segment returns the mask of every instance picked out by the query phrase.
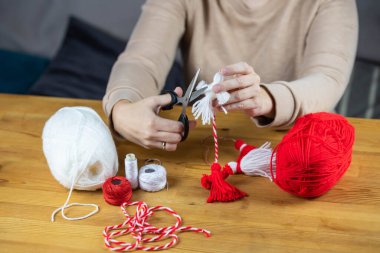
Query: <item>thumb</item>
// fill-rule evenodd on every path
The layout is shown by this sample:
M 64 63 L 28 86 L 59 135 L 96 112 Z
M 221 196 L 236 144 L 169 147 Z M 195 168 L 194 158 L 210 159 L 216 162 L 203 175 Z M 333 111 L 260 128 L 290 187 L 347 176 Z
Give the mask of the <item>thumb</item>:
M 169 104 L 171 101 L 171 94 L 162 94 L 164 95 L 155 96 L 153 100 L 152 98 L 152 106 L 155 107 L 162 107 Z
M 176 87 L 174 91 L 179 97 L 182 97 L 183 95 L 183 91 L 181 87 Z
M 152 106 L 155 107 L 162 107 L 170 103 L 171 101 L 171 94 L 163 94 L 158 96 L 152 97 Z M 183 92 L 181 88 L 180 87 L 176 87 L 174 91 L 176 93 L 178 97 L 182 97 Z

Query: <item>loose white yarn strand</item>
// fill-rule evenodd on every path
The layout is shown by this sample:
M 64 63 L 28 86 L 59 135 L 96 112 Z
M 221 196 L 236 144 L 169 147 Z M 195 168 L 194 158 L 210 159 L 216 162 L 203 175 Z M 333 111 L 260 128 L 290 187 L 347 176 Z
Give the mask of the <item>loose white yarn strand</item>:
M 54 222 L 55 220 L 55 216 L 60 210 L 61 212 L 61 214 L 64 219 L 72 221 L 75 220 L 80 220 L 85 219 L 95 214 L 99 211 L 99 209 L 98 205 L 94 204 L 90 204 L 76 203 L 72 203 L 68 205 L 68 203 L 71 197 L 74 186 L 79 176 L 72 180 L 72 184 L 67 198 L 64 204 L 60 207 L 53 211 L 52 215 L 51 216 L 51 222 Z M 64 212 L 64 210 L 72 206 L 91 206 L 95 207 L 95 210 L 85 215 L 77 217 L 67 217 Z

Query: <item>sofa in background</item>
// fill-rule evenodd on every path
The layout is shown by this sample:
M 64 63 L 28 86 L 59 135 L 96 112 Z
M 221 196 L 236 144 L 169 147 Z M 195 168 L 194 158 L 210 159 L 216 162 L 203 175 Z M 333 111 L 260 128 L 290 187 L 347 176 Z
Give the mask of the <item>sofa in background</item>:
M 104 92 L 110 69 L 114 60 L 123 47 L 130 35 L 141 11 L 144 0 L 127 1 L 123 0 L 94 0 L 90 2 L 86 0 L 33 0 L 29 1 L 19 0 L 0 0 L 0 57 L 0 92 L 41 94 L 46 95 L 90 98 L 99 99 Z M 357 58 L 350 83 L 345 93 L 336 108 L 337 112 L 346 116 L 376 118 L 380 118 L 380 77 L 380 32 L 380 1 L 374 0 L 358 1 L 359 23 L 360 28 Z M 113 48 L 102 45 L 100 52 L 96 52 L 93 41 L 86 42 L 77 36 L 73 36 L 73 30 L 79 28 L 93 31 L 105 38 Z M 179 57 L 178 56 L 169 77 L 166 88 L 172 88 L 175 84 L 182 83 L 182 77 Z M 83 53 L 81 62 L 74 58 L 73 51 L 77 50 Z M 70 68 L 70 63 L 76 63 L 79 69 Z M 86 36 L 93 38 L 94 33 L 86 32 Z M 76 21 L 69 21 L 71 16 L 77 17 Z M 5 69 L 12 67 L 14 72 Z

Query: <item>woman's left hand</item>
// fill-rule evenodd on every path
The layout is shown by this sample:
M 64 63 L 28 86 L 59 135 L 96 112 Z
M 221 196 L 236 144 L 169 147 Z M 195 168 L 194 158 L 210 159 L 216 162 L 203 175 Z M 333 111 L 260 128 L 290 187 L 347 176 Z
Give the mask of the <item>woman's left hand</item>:
M 230 92 L 231 96 L 227 103 L 222 106 L 228 111 L 237 110 L 244 110 L 250 117 L 265 116 L 270 118 L 274 118 L 274 102 L 272 98 L 265 89 L 260 87 L 260 76 L 254 71 L 253 67 L 244 62 L 234 64 L 222 67 L 221 72 L 225 79 L 224 81 L 214 86 L 212 90 L 216 93 L 223 91 Z

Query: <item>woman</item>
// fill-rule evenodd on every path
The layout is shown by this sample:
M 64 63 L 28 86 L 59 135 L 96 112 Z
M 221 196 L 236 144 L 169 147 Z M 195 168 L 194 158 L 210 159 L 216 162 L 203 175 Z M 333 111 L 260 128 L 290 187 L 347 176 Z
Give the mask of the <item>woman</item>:
M 291 1 L 269 0 L 171 0 L 162 1 L 151 0 L 144 5 L 142 14 L 125 51 L 119 57 L 113 68 L 103 102 L 105 111 L 113 123 L 114 129 L 123 137 L 146 148 L 164 148 L 169 151 L 175 150 L 180 141 L 183 125 L 179 122 L 162 118 L 156 113 L 159 107 L 169 103 L 170 95 L 158 95 L 174 59 L 177 46 L 180 45 L 185 67 L 185 76 L 188 81 L 194 74 L 197 68 L 201 68 L 200 80 L 211 81 L 214 74 L 220 70 L 227 80 L 213 87 L 215 92 L 228 91 L 232 95 L 225 108 L 229 110 L 244 110 L 258 127 L 268 127 L 285 128 L 291 125 L 298 116 L 317 111 L 331 111 L 343 93 L 348 82 L 356 53 L 358 27 L 355 0 L 295 0 Z M 182 95 L 182 89 L 176 88 L 177 94 Z

